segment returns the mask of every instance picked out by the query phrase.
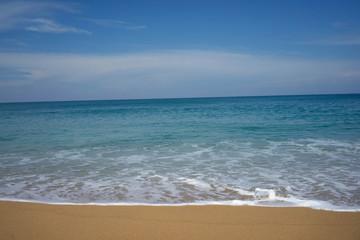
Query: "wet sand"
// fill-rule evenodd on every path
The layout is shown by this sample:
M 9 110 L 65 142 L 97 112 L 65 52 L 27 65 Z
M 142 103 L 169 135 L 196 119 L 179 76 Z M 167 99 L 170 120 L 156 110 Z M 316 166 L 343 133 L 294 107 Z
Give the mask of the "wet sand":
M 11 239 L 35 239 L 39 240 L 73 239 L 154 239 L 184 239 L 188 240 L 193 239 L 265 239 L 269 240 L 290 239 L 328 239 L 345 240 L 349 239 L 360 240 L 360 212 L 339 212 L 315 210 L 307 208 L 280 208 L 233 206 L 183 206 L 179 207 L 173 206 L 108 206 L 56 205 L 0 201 L 0 239 L 4 240 Z

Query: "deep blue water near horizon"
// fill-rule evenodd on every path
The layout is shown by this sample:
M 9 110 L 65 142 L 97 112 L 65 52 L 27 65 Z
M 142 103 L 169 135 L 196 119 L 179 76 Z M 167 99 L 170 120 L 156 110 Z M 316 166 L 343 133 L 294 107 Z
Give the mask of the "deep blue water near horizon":
M 139 204 L 216 204 L 283 206 L 306 206 L 336 210 L 360 210 L 360 94 L 339 95 L 206 98 L 58 102 L 20 103 L 0 103 L 0 199 L 33 201 L 56 203 Z

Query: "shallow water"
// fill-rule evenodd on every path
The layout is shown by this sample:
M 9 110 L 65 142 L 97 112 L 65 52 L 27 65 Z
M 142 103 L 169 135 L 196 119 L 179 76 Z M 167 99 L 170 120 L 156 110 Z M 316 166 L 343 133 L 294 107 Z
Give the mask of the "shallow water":
M 27 103 L 0 103 L 0 199 L 36 201 L 58 203 L 137 204 L 215 204 L 285 206 L 306 206 L 336 210 L 360 210 L 360 95 L 322 95 L 318 96 L 294 96 L 180 99 Z

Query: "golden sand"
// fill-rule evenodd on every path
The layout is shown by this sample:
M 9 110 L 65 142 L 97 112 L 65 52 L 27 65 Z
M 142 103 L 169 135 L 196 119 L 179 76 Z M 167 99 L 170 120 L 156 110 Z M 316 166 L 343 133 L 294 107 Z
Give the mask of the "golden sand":
M 183 239 L 187 240 L 194 239 L 219 239 L 223 240 L 230 239 L 287 239 L 291 240 L 300 239 L 309 239 L 360 240 L 360 212 L 341 212 L 323 211 L 306 208 L 282 208 L 230 206 L 183 206 L 179 207 L 173 206 L 90 206 L 56 205 L 0 201 L 0 240 L 15 239 L 34 239 L 38 240 L 75 239 L 146 239 L 151 240 L 168 239 Z

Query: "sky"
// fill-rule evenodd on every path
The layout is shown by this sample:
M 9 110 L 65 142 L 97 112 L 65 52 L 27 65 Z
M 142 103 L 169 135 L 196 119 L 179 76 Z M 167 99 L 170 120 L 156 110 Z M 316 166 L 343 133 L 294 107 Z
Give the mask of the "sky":
M 129 99 L 279 95 L 360 93 L 360 1 L 341 0 L 335 1 L 331 0 L 273 1 L 264 0 L 240 1 L 195 1 L 167 1 L 123 0 L 97 1 L 93 0 L 55 1 L 13 1 L 0 0 L 0 102 Z

